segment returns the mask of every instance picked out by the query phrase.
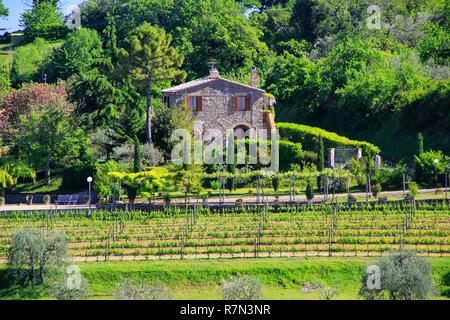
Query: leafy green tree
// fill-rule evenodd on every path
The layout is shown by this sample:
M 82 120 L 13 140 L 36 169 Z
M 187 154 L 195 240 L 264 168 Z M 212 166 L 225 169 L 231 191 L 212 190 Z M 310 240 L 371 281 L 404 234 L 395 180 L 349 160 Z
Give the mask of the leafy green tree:
M 82 25 L 90 29 L 96 30 L 100 34 L 104 32 L 113 21 L 116 28 L 118 41 L 122 41 L 130 31 L 146 22 L 152 25 L 166 28 L 170 19 L 172 18 L 171 11 L 175 5 L 172 0 L 141 0 L 137 1 L 131 0 L 123 0 L 119 1 L 111 0 L 98 0 L 94 1 L 85 1 L 80 5 L 82 20 Z
M 281 52 L 281 43 L 289 41 L 292 37 L 292 28 L 290 24 L 292 13 L 291 9 L 282 9 L 270 10 L 266 12 L 256 15 L 254 13 L 251 17 L 253 25 L 256 25 L 264 31 L 263 35 L 261 39 L 265 42 L 270 49 L 277 52 Z
M 274 62 L 270 72 L 267 76 L 265 86 L 267 91 L 277 97 L 277 115 L 283 114 L 283 112 L 290 112 L 291 117 L 293 112 L 296 119 L 301 113 L 302 118 L 312 114 L 320 103 L 321 100 L 319 95 L 321 91 L 321 68 L 316 64 L 306 57 L 306 52 L 297 52 L 293 54 L 286 51 L 282 55 L 277 57 Z
M 202 168 L 194 165 L 188 171 L 184 170 L 180 170 L 175 174 L 174 179 L 176 185 L 178 189 L 185 193 L 186 200 L 190 194 L 199 194 L 202 190 L 202 180 L 196 175 L 202 172 Z
M 420 59 L 424 62 L 428 61 L 431 58 L 438 64 L 444 65 L 449 63 L 449 51 L 448 47 L 450 42 L 450 36 L 448 30 L 436 23 L 430 23 L 425 26 L 425 32 L 426 36 L 421 38 L 421 39 L 417 45 L 417 48 L 419 52 Z
M 178 108 L 174 107 L 170 108 L 163 104 L 159 104 L 155 109 L 154 115 L 152 121 L 152 134 L 155 146 L 163 152 L 165 159 L 170 159 L 171 153 L 173 148 L 176 143 L 171 140 L 172 133 L 178 129 L 185 129 L 192 133 L 193 127 L 193 120 L 191 112 L 186 112 L 182 107 Z
M 63 21 L 64 16 L 58 12 L 57 1 L 33 1 L 32 9 L 24 12 L 21 16 L 21 26 L 25 27 L 24 34 L 25 38 L 29 41 L 33 40 L 37 37 L 54 40 L 59 39 L 64 37 L 68 29 L 67 28 Z
M 375 264 L 380 274 L 374 275 L 370 270 L 366 269 L 362 279 L 362 286 L 358 294 L 366 299 L 371 300 L 389 299 L 394 300 L 422 300 L 430 298 L 433 290 L 432 281 L 432 268 L 430 262 L 424 257 L 418 256 L 414 251 L 396 251 L 391 253 L 386 257 L 378 260 Z M 380 276 L 379 288 L 375 288 L 376 280 L 372 289 L 368 284 L 372 282 L 370 277 L 374 277 Z
M 0 161 L 0 195 L 3 196 L 5 195 L 5 189 L 16 185 L 19 178 L 30 178 L 34 183 L 36 178 L 36 172 L 31 168 L 25 164 L 20 161 L 10 159 L 9 161 Z
M 114 192 L 114 184 L 116 180 L 108 174 L 111 172 L 118 172 L 125 171 L 126 169 L 113 160 L 109 160 L 104 163 L 100 164 L 101 163 L 96 163 L 95 168 L 95 175 L 93 181 L 93 190 L 99 193 L 100 198 L 107 197 L 107 196 L 112 197 Z M 116 186 L 116 194 L 118 194 L 118 186 Z
M 186 76 L 184 71 L 179 70 L 183 62 L 184 56 L 179 54 L 175 48 L 171 46 L 172 38 L 171 34 L 166 34 L 165 30 L 154 27 L 145 22 L 142 26 L 138 27 L 131 32 L 124 41 L 124 48 L 120 49 L 121 57 L 125 69 L 131 76 L 135 80 L 144 84 L 147 99 L 146 120 L 147 141 L 152 144 L 151 120 L 152 115 L 151 94 L 151 87 L 163 81 L 172 80 L 180 80 Z
M 169 23 L 168 30 L 174 37 L 174 42 L 185 57 L 185 67 L 190 78 L 204 77 L 208 72 L 208 66 L 207 62 L 212 60 L 218 62 L 221 74 L 238 74 L 243 71 L 247 76 L 255 65 L 262 71 L 270 59 L 267 45 L 261 41 L 262 31 L 252 24 L 252 20 L 245 17 L 243 6 L 233 0 L 206 0 L 202 1 L 190 0 L 175 0 Z
M 4 7 L 3 0 L 0 0 L 0 17 L 4 16 L 8 16 L 9 14 L 9 10 Z
M 102 42 L 100 37 L 95 30 L 92 30 L 84 28 L 80 28 L 70 33 L 61 48 L 57 49 L 49 60 L 45 69 L 51 81 L 57 81 L 59 78 L 65 80 L 74 75 L 84 74 L 91 70 L 99 59 L 103 57 L 104 52 L 102 46 Z
M 362 15 L 365 11 L 367 7 L 361 2 L 350 0 L 297 0 L 294 5 L 291 23 L 294 29 L 296 40 L 305 39 L 311 42 L 315 42 L 318 38 L 333 35 L 354 33 L 362 19 Z

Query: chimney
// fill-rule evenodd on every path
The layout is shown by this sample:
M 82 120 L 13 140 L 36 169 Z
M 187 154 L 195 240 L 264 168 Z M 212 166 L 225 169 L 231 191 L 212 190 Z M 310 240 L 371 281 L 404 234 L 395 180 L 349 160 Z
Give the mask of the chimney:
M 251 72 L 251 86 L 255 88 L 258 88 L 258 74 L 256 66 L 255 68 L 254 66 Z
M 219 73 L 216 67 L 214 66 L 212 66 L 210 70 L 210 73 L 209 78 L 217 78 L 219 77 Z

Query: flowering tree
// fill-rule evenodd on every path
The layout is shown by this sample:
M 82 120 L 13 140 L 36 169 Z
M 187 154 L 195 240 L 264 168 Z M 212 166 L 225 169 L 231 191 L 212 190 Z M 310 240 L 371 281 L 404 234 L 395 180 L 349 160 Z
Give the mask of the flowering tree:
M 74 117 L 75 105 L 68 102 L 64 84 L 53 85 L 37 83 L 28 83 L 18 90 L 13 90 L 6 94 L 0 107 L 0 132 L 6 140 L 16 143 L 22 155 L 32 162 L 38 165 L 45 163 L 46 183 L 50 185 L 50 163 L 57 149 L 63 147 L 66 139 L 73 135 L 76 122 Z

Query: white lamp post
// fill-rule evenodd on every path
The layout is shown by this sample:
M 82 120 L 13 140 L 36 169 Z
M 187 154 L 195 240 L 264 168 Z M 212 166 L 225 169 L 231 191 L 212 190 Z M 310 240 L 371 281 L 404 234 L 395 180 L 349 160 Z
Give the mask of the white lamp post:
M 437 169 L 437 165 L 439 161 L 438 159 L 434 159 L 435 168 L 436 186 L 437 188 L 438 178 Z
M 87 181 L 89 185 L 89 213 L 91 210 L 91 184 L 93 180 L 93 178 L 89 176 L 87 179 Z

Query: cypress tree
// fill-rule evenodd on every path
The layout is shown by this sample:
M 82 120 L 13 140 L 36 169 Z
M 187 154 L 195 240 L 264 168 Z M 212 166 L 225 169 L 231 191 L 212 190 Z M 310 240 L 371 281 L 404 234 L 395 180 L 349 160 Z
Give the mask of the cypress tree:
M 137 173 L 141 171 L 141 158 L 140 143 L 136 135 L 134 137 L 134 172 Z
M 313 181 L 309 180 L 307 182 L 306 192 L 306 196 L 308 200 L 312 200 L 314 197 L 314 192 L 312 184 L 312 182 Z
M 324 147 L 322 135 L 319 135 L 318 154 L 318 168 L 319 172 L 322 172 L 324 169 Z M 322 178 L 323 177 L 319 176 L 317 178 L 317 184 L 319 189 L 321 189 L 322 182 Z
M 424 151 L 423 142 L 423 135 L 420 131 L 417 136 L 417 146 L 416 155 L 418 159 Z M 422 169 L 418 163 L 419 162 L 415 159 L 414 158 L 415 170 L 415 177 L 418 182 L 422 181 L 423 178 L 423 174 Z
M 321 135 L 319 135 L 319 140 L 318 157 L 318 169 L 321 173 L 324 169 L 324 148 L 323 139 Z
M 417 156 L 420 156 L 423 152 L 423 135 L 420 131 L 418 134 L 417 141 Z

